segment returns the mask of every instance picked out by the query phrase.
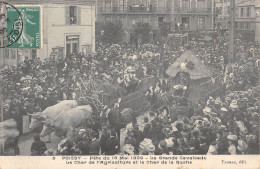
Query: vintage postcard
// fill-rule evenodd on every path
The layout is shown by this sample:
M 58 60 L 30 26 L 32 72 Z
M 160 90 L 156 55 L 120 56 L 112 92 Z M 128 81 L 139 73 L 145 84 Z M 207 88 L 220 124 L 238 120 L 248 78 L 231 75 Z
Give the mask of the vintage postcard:
M 7 0 L 0 0 L 0 156 L 0 168 L 96 168 L 157 168 L 217 168 L 240 169 L 244 168 L 255 169 L 260 168 L 259 128 L 260 110 L 260 0 Z

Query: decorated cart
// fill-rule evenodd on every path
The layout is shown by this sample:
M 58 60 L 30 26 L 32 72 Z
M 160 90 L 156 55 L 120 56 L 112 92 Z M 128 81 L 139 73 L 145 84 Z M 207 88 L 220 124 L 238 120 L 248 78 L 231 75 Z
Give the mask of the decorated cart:
M 210 86 L 214 82 L 210 83 L 205 83 L 212 80 L 212 74 L 205 64 L 202 63 L 200 59 L 195 56 L 191 51 L 187 50 L 188 51 L 185 51 L 183 55 L 174 62 L 166 71 L 167 74 L 174 79 L 175 82 L 178 81 L 178 74 L 181 72 L 189 75 L 190 78 L 188 86 L 189 90 L 188 93 L 188 100 L 193 101 L 191 102 L 196 102 L 197 98 L 201 97 L 202 96 L 206 94 L 204 93 L 209 93 L 213 91 L 213 90 Z M 205 90 L 205 86 L 207 90 Z

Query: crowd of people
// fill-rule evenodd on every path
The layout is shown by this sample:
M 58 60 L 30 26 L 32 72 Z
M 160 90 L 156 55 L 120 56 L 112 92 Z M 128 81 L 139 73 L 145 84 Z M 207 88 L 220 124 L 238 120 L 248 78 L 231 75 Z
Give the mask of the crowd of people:
M 213 43 L 200 43 L 195 39 L 191 40 L 190 47 L 195 54 L 210 68 L 218 75 L 222 75 L 222 89 L 225 95 L 217 96 L 209 96 L 205 98 L 198 98 L 197 102 L 188 106 L 187 96 L 183 95 L 174 100 L 167 106 L 153 112 L 143 118 L 144 127 L 134 123 L 126 127 L 126 136 L 122 143 L 116 132 L 107 126 L 99 126 L 102 132 L 98 133 L 90 129 L 80 129 L 74 140 L 64 139 L 58 146 L 58 153 L 65 155 L 76 153 L 83 155 L 97 155 L 102 154 L 111 155 L 120 153 L 133 155 L 138 154 L 146 155 L 151 154 L 159 155 L 172 154 L 180 155 L 191 154 L 205 154 L 209 155 L 222 154 L 259 154 L 259 95 L 260 91 L 259 84 L 259 47 L 256 43 L 248 42 L 240 38 L 236 39 L 236 57 L 233 64 L 228 63 L 228 44 L 225 36 L 221 36 Z M 185 51 L 180 47 L 177 51 L 170 50 L 167 44 L 155 42 L 136 47 L 128 44 L 116 45 L 97 44 L 97 49 L 95 55 L 87 55 L 83 53 L 67 55 L 64 59 L 49 58 L 42 61 L 38 58 L 30 60 L 26 57 L 21 65 L 3 68 L 1 72 L 3 85 L 2 90 L 4 101 L 4 120 L 12 118 L 16 120 L 21 134 L 22 132 L 22 117 L 28 113 L 40 112 L 62 100 L 77 99 L 82 96 L 90 94 L 100 82 L 117 86 L 120 90 L 119 95 L 123 96 L 135 91 L 135 87 L 144 77 L 151 76 L 172 80 L 164 71 Z M 55 150 L 51 149 L 47 150 L 45 143 L 40 140 L 39 136 L 35 136 L 35 141 L 31 148 L 33 155 L 54 154 Z M 172 111 L 185 107 L 186 114 L 178 113 L 184 111 Z M 171 90 L 165 89 L 164 94 Z M 179 84 L 172 84 L 171 88 Z

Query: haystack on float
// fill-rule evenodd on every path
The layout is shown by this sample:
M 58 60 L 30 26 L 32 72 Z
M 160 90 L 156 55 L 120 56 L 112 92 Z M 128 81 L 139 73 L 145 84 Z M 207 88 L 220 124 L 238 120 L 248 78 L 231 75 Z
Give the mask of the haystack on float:
M 177 77 L 180 72 L 185 73 L 189 75 L 189 89 L 188 100 L 193 101 L 191 102 L 196 102 L 197 98 L 204 95 L 203 92 L 207 92 L 208 93 L 210 91 L 204 91 L 203 87 L 202 83 L 203 84 L 211 79 L 212 75 L 212 73 L 208 68 L 192 51 L 188 50 L 187 50 L 171 65 L 170 65 L 166 72 L 169 76 L 173 78 L 173 81 L 176 81 L 178 77 Z

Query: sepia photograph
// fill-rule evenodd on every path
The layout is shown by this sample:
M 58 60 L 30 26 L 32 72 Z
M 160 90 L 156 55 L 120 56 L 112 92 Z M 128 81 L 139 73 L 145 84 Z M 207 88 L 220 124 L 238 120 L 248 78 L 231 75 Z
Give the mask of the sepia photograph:
M 0 0 L 0 152 L 1 156 L 53 156 L 88 156 L 92 157 L 107 156 L 113 157 L 130 155 L 135 160 L 142 160 L 146 155 L 164 157 L 195 160 L 198 156 L 202 159 L 212 155 L 259 155 L 260 83 L 259 79 L 260 61 L 260 0 Z

